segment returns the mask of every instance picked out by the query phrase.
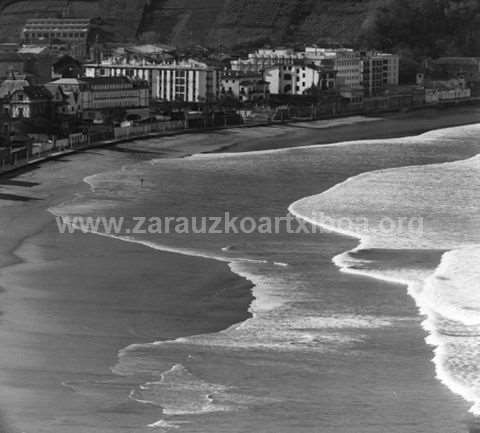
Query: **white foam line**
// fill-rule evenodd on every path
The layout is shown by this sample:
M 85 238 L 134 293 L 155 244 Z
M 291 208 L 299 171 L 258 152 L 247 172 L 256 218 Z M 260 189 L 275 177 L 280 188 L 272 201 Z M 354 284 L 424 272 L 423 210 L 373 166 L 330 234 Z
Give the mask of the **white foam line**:
M 336 142 L 334 143 L 308 145 L 275 149 L 274 149 L 240 152 L 228 152 L 203 154 L 201 153 L 192 155 L 187 159 L 200 158 L 214 158 L 237 157 L 257 155 L 263 155 L 285 153 L 297 150 L 304 150 L 326 148 L 347 146 L 365 144 L 378 144 L 387 142 L 392 144 L 397 143 L 403 143 L 407 141 L 420 140 L 426 141 L 433 136 L 440 134 L 444 134 L 447 132 L 455 132 L 467 128 L 480 128 L 480 123 L 474 123 L 472 124 L 462 125 L 448 128 L 436 129 L 417 135 L 394 138 L 368 139 Z
M 407 287 L 407 292 L 415 301 L 420 314 L 427 317 L 422 323 L 422 328 L 430 334 L 425 340 L 427 344 L 434 347 L 433 351 L 434 355 L 432 362 L 435 366 L 436 378 L 453 393 L 460 396 L 466 401 L 474 404 L 470 409 L 470 413 L 476 416 L 480 416 L 480 402 L 473 392 L 453 378 L 445 367 L 443 361 L 447 356 L 447 352 L 435 328 L 434 321 L 434 313 L 427 307 L 423 305 L 419 296 L 415 294 L 415 287 L 419 282 L 412 280 L 398 278 L 387 276 L 377 272 L 368 271 L 351 268 L 345 259 L 345 256 L 368 248 L 370 238 L 354 231 L 346 230 L 320 222 L 299 213 L 293 208 L 299 203 L 319 195 L 317 194 L 297 201 L 291 204 L 288 209 L 292 215 L 309 223 L 320 227 L 328 231 L 359 240 L 359 245 L 355 248 L 340 254 L 332 258 L 332 261 L 340 270 L 343 273 L 370 278 L 395 284 L 400 284 Z M 326 191 L 331 192 L 348 182 L 374 172 L 367 172 L 350 178 L 345 181 L 338 184 Z M 449 162 L 430 165 L 440 165 L 464 162 L 479 157 L 480 154 L 462 161 Z

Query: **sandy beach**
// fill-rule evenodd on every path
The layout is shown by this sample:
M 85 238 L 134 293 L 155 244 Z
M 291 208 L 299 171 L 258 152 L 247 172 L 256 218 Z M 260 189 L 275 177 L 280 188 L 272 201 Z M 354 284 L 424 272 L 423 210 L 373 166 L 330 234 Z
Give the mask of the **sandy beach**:
M 1 303 L 0 342 L 2 349 L 0 360 L 0 401 L 7 432 L 92 432 L 144 431 L 135 427 L 150 415 L 154 419 L 159 410 L 124 397 L 139 378 L 126 377 L 120 380 L 110 369 L 117 363 L 118 351 L 129 345 L 218 332 L 250 317 L 249 306 L 253 300 L 250 282 L 231 272 L 226 263 L 162 252 L 93 235 L 59 235 L 54 219 L 48 210 L 89 189 L 83 178 L 102 172 L 119 170 L 123 167 L 154 158 L 181 158 L 188 155 L 219 151 L 240 152 L 368 139 L 380 139 L 415 135 L 429 130 L 479 122 L 480 107 L 459 107 L 450 109 L 391 115 L 383 119 L 367 120 L 358 119 L 349 124 L 333 127 L 319 123 L 237 129 L 136 141 L 105 149 L 98 149 L 61 158 L 0 178 L 0 268 Z M 473 148 L 465 148 L 445 155 L 445 159 L 471 155 Z M 82 385 L 86 378 L 100 385 L 96 391 Z M 91 425 L 84 424 L 84 416 L 89 413 Z M 423 334 L 420 328 L 416 337 L 421 340 Z M 103 389 L 110 384 L 108 396 Z M 416 310 L 409 300 L 408 308 Z

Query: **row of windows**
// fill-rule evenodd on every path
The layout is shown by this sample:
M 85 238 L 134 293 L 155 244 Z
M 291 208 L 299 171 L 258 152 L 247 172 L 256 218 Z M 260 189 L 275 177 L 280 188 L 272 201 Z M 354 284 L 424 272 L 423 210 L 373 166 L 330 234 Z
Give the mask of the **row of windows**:
M 83 39 L 86 37 L 86 33 L 76 33 L 70 32 L 72 33 L 62 32 L 28 32 L 24 34 L 26 39 L 49 38 L 58 38 L 79 39 Z

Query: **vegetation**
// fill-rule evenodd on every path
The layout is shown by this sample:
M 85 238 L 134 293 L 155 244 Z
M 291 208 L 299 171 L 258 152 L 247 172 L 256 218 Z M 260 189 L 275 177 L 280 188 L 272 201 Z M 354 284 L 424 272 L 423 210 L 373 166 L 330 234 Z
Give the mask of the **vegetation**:
M 362 42 L 367 46 L 401 54 L 405 79 L 412 73 L 423 59 L 431 57 L 435 58 L 443 56 L 478 56 L 480 52 L 480 0 L 387 0 L 375 12 L 364 32 Z

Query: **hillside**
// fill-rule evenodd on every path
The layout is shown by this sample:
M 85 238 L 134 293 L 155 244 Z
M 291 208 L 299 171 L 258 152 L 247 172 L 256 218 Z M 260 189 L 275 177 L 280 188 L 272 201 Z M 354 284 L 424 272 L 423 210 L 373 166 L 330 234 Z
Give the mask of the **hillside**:
M 144 40 L 165 42 L 180 46 L 190 45 L 194 43 L 212 47 L 224 46 L 229 47 L 239 44 L 269 41 L 274 44 L 293 42 L 314 42 L 328 40 L 347 43 L 354 41 L 374 8 L 378 0 L 72 0 L 71 5 L 72 15 L 76 17 L 102 17 L 105 22 L 104 28 L 110 40 L 131 40 L 137 37 Z M 0 38 L 13 40 L 17 38 L 26 19 L 32 17 L 55 16 L 60 14 L 65 4 L 65 0 L 0 0 Z

